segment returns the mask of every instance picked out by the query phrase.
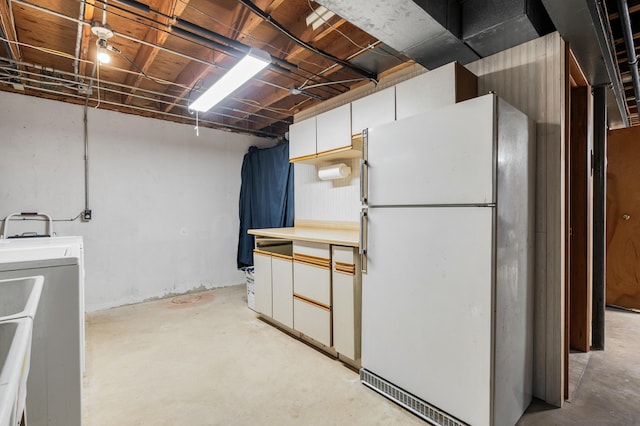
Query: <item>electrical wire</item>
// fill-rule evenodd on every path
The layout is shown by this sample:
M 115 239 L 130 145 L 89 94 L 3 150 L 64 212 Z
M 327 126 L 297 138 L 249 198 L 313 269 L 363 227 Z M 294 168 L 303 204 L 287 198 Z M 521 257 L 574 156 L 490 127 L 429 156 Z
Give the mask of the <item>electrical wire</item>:
M 37 46 L 22 42 L 11 40 L 0 36 L 0 40 L 7 42 L 11 44 L 16 44 L 16 45 L 25 47 L 51 54 L 53 55 L 75 60 L 75 56 L 61 51 L 44 47 Z M 87 63 L 93 63 L 89 60 L 84 60 L 80 59 L 80 61 Z
M 137 94 L 132 95 L 134 98 L 167 105 L 177 106 L 183 108 L 187 108 L 187 98 L 179 97 L 175 97 L 175 101 L 171 102 L 160 99 L 163 97 L 174 96 L 168 94 L 140 88 L 139 92 L 147 93 L 161 98 L 144 96 Z M 40 77 L 41 74 L 30 72 L 24 69 L 17 71 L 19 75 L 11 72 L 0 65 L 0 70 L 6 70 L 7 81 L 18 79 L 22 82 L 32 82 L 38 84 L 42 84 L 41 80 L 25 77 L 26 76 Z M 219 108 L 269 120 L 275 120 L 283 123 L 290 124 L 289 120 L 264 115 L 253 112 L 239 110 L 222 105 Z M 72 90 L 77 91 L 81 84 L 74 81 L 69 84 L 64 84 L 69 81 L 63 78 L 65 72 L 60 71 L 62 74 L 58 77 L 47 77 L 63 83 L 57 83 L 54 85 L 65 87 Z M 114 93 L 118 95 L 126 96 L 131 93 L 111 88 L 108 85 L 117 85 L 111 82 L 100 80 L 106 83 L 101 86 L 103 91 Z M 24 63 L 12 62 L 16 64 L 22 64 L 22 67 L 30 65 Z M 257 120 L 255 124 L 265 124 Z M 118 85 L 127 88 L 131 88 L 133 86 L 128 86 Z M 90 85 L 96 80 L 92 79 Z M 54 84 L 47 82 L 50 86 Z M 70 77 L 73 74 L 67 73 Z M 184 106 L 181 102 L 185 102 Z M 279 111 L 271 111 L 277 113 Z M 290 114 L 285 115 L 290 116 Z

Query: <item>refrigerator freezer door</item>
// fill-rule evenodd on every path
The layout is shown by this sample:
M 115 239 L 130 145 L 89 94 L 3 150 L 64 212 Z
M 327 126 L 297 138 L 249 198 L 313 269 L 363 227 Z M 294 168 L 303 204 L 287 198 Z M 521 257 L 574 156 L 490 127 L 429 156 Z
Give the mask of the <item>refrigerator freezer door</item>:
M 368 129 L 368 206 L 468 204 L 485 204 L 495 202 L 494 176 L 495 172 L 495 95 L 487 95 L 426 113 Z
M 475 425 L 490 425 L 491 406 L 492 336 L 493 253 L 492 248 L 494 207 L 423 207 L 419 208 L 369 208 L 368 272 L 362 276 L 362 366 L 410 393 L 468 423 Z

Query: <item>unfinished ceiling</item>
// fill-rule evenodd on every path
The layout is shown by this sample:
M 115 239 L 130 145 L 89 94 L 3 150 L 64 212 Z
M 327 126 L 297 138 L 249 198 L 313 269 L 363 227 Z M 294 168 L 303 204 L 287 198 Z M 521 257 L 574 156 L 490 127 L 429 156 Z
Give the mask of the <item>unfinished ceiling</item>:
M 216 0 L 83 0 L 0 0 L 1 32 L 0 89 L 83 104 L 87 100 L 91 106 L 182 122 L 195 123 L 196 116 L 188 110 L 189 102 L 247 53 L 250 46 L 262 49 L 272 55 L 272 65 L 217 107 L 198 116 L 200 125 L 265 135 L 282 135 L 288 128 L 293 114 L 316 103 L 347 91 L 350 87 L 377 77 L 382 72 L 409 62 L 407 58 L 388 48 L 374 38 L 337 16 L 330 17 L 316 27 L 307 25 L 306 19 L 319 5 L 308 0 Z M 107 40 L 112 62 L 100 65 L 96 60 L 98 38 L 91 27 L 109 27 L 115 35 Z M 350 63 L 358 58 L 368 69 Z
M 640 125 L 633 79 L 629 64 L 629 57 L 626 46 L 624 36 L 625 27 L 629 30 L 634 42 L 634 55 L 631 57 L 632 61 L 637 61 L 637 56 L 640 51 L 640 0 L 631 0 L 624 2 L 619 2 L 616 0 L 606 0 L 606 6 L 615 52 L 615 63 L 619 66 L 619 71 L 623 86 L 625 105 L 628 109 L 627 113 L 631 125 Z M 621 13 L 620 6 L 627 9 L 630 21 L 628 26 L 621 17 Z
M 199 125 L 269 136 L 283 136 L 296 113 L 417 61 L 428 69 L 456 59 L 462 64 L 529 40 L 557 28 L 576 50 L 576 55 L 592 84 L 605 84 L 602 78 L 590 79 L 591 74 L 619 80 L 617 109 L 633 124 L 640 123 L 617 7 L 617 0 L 597 4 L 606 7 L 603 37 L 611 39 L 611 65 L 606 73 L 589 73 L 591 63 L 606 62 L 606 55 L 591 42 L 580 45 L 580 40 L 596 40 L 583 36 L 599 25 L 588 0 L 486 0 L 452 0 L 387 2 L 375 0 L 225 0 L 0 0 L 0 90 L 15 92 L 174 121 L 195 124 L 197 116 L 188 109 L 189 104 L 252 48 L 262 49 L 271 55 L 271 65 L 209 112 L 197 114 Z M 106 40 L 111 62 L 103 65 L 96 61 L 98 36 L 103 31 L 115 34 Z M 320 7 L 319 2 L 334 12 L 313 24 L 306 18 Z M 629 0 L 628 7 L 632 21 L 640 19 L 640 0 Z M 640 38 L 640 32 L 633 32 L 634 39 Z

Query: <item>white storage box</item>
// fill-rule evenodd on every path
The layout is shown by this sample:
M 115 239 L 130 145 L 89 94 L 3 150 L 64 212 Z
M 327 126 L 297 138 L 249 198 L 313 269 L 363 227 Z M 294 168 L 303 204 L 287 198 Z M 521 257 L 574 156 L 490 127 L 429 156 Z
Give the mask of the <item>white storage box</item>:
M 248 307 L 253 310 L 255 310 L 255 297 L 254 274 L 254 267 L 247 267 L 242 269 L 245 271 L 246 283 L 247 299 Z

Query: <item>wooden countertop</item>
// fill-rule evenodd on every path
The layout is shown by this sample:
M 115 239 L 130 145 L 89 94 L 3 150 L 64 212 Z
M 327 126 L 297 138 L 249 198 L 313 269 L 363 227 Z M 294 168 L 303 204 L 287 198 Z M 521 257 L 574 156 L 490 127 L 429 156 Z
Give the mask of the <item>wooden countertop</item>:
M 274 238 L 280 238 L 295 241 L 303 241 L 324 243 L 354 247 L 358 247 L 359 243 L 359 230 L 343 227 L 337 228 L 314 226 L 300 226 L 296 223 L 295 227 L 279 228 L 253 229 L 248 230 L 248 233 L 253 235 Z

